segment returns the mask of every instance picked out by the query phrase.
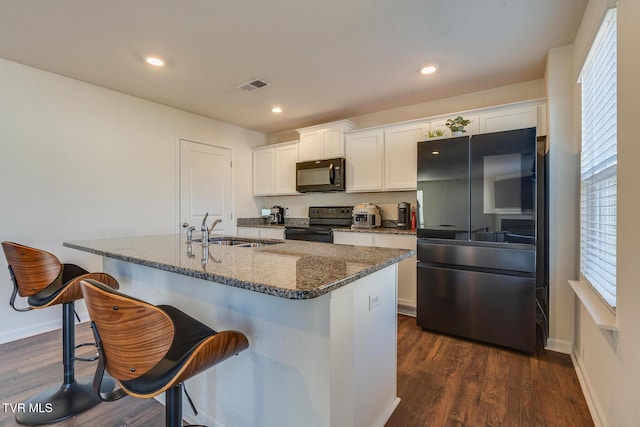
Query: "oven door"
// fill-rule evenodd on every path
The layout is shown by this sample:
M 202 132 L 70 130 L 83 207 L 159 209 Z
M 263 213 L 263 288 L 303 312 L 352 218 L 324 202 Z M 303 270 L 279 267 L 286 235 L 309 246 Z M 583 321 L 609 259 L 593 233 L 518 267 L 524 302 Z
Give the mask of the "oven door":
M 333 233 L 331 228 L 319 227 L 293 227 L 287 226 L 285 229 L 285 240 L 296 240 L 320 242 L 329 243 L 333 243 Z

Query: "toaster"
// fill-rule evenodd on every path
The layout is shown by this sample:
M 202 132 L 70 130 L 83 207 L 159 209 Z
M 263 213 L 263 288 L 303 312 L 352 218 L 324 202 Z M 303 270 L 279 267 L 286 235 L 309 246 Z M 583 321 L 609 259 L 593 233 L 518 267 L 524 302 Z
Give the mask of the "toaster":
M 352 214 L 353 221 L 352 228 L 371 228 L 380 227 L 382 222 L 382 217 L 380 209 L 375 205 L 368 203 L 363 203 L 354 207 Z

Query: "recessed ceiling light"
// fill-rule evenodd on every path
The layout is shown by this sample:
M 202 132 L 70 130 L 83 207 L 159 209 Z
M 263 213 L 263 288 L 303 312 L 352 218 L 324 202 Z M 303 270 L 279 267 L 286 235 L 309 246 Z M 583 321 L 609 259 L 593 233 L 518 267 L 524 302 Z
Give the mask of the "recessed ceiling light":
M 431 154 L 434 155 L 438 155 L 441 153 L 438 151 L 433 150 Z
M 271 111 L 275 113 L 281 113 L 283 111 L 282 108 L 278 107 L 273 107 Z
M 162 59 L 155 57 L 149 56 L 151 57 L 147 57 L 145 60 L 148 64 L 159 67 L 164 65 L 164 61 Z
M 420 73 L 426 75 L 434 73 L 437 69 L 435 66 L 429 65 L 431 66 L 426 66 L 422 67 L 419 69 Z

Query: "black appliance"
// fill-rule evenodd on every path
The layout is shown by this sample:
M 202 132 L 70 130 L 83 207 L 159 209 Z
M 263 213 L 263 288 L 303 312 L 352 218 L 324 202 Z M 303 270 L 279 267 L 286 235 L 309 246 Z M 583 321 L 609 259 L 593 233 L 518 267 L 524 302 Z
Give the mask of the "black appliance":
M 397 229 L 410 229 L 411 227 L 410 208 L 410 204 L 406 202 L 399 202 L 398 205 L 398 212 Z
M 545 165 L 544 146 L 538 154 L 535 128 L 422 142 L 418 142 L 418 177 L 417 190 L 419 214 L 417 254 L 417 322 L 422 328 L 478 340 L 532 353 L 535 349 L 537 327 L 545 344 L 548 331 L 548 281 L 546 241 Z
M 271 219 L 271 224 L 284 224 L 285 210 L 285 208 L 280 206 L 272 206 L 274 207 L 270 208 L 272 220 Z
M 336 227 L 347 227 L 351 225 L 353 208 L 352 206 L 331 206 L 329 207 L 309 207 L 309 226 L 285 226 L 285 239 L 290 240 L 300 240 L 333 243 L 333 233 L 332 229 Z
M 336 158 L 327 160 L 309 161 L 296 163 L 296 191 L 301 192 L 336 192 L 345 190 L 345 158 Z

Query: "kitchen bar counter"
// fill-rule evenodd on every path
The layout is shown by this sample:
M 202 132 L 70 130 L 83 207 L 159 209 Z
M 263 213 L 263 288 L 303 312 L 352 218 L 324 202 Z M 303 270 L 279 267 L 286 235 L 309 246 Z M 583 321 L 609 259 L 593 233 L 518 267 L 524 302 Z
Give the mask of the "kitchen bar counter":
M 239 330 L 249 338 L 249 348 L 237 356 L 188 380 L 187 385 L 199 414 L 184 410 L 184 418 L 192 424 L 244 427 L 383 427 L 399 403 L 397 395 L 397 288 L 398 262 L 412 255 L 415 251 L 297 241 L 282 241 L 278 244 L 251 247 L 187 244 L 183 234 L 68 242 L 64 246 L 103 256 L 103 272 L 111 274 L 120 282 L 120 291 L 154 304 L 170 304 L 187 313 L 216 330 Z
M 64 246 L 107 257 L 232 286 L 289 299 L 305 299 L 317 297 L 414 255 L 411 251 L 398 249 L 337 245 L 289 240 L 253 248 L 210 244 L 206 250 L 197 241 L 188 246 L 185 235 L 150 236 L 66 242 Z M 279 242 L 271 239 L 257 239 L 266 243 Z

